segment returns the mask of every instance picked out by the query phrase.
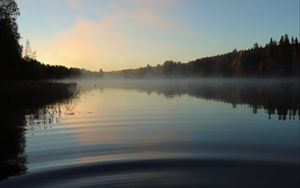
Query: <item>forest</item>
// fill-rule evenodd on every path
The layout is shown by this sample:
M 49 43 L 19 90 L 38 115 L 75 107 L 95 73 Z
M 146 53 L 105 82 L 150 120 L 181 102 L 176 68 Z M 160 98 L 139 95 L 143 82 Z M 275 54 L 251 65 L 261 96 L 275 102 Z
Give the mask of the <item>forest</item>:
M 105 75 L 109 77 L 136 78 L 167 77 L 259 77 L 263 78 L 268 77 L 300 77 L 300 45 L 297 37 L 289 37 L 286 33 L 277 41 L 271 38 L 269 43 L 264 46 L 260 46 L 256 42 L 252 48 L 245 50 L 233 50 L 232 52 L 216 56 L 197 59 L 186 63 L 177 62 L 171 60 L 165 61 L 162 65 L 141 67 L 137 69 L 131 69 L 108 72 L 99 71 L 95 72 L 77 68 L 68 68 L 64 66 L 45 65 L 37 60 L 32 56 L 28 55 L 22 56 L 23 47 L 19 44 L 20 36 L 16 20 L 20 13 L 16 2 L 12 0 L 0 0 L 0 64 L 1 68 L 0 75 L 0 79 L 38 80 L 43 79 L 58 79 L 84 76 L 101 77 Z
M 286 34 L 281 36 L 278 42 L 271 38 L 269 43 L 263 47 L 255 43 L 251 49 L 237 51 L 235 48 L 232 52 L 226 54 L 203 58 L 194 60 L 187 63 L 176 62 L 171 60 L 165 62 L 161 65 L 144 67 L 137 69 L 132 69 L 110 72 L 108 75 L 131 78 L 138 77 L 136 78 L 149 77 L 223 77 L 256 77 L 260 78 L 273 77 L 300 77 L 300 45 L 297 37 L 290 37 Z

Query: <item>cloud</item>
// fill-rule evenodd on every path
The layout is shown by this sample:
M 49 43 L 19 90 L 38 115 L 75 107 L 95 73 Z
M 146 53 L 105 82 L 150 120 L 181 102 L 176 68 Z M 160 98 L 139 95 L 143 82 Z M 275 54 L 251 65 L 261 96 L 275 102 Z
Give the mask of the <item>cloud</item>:
M 111 14 L 96 20 L 92 20 L 85 18 L 79 20 L 71 27 L 58 34 L 51 42 L 47 44 L 41 55 L 42 59 L 51 64 L 61 64 L 65 65 L 85 68 L 98 71 L 100 67 L 105 70 L 112 70 L 128 68 L 134 68 L 150 64 L 162 63 L 169 56 L 175 56 L 179 51 L 174 44 L 173 38 L 170 38 L 170 34 L 174 35 L 174 40 L 176 40 L 176 28 L 181 27 L 182 23 L 166 15 L 163 11 L 173 5 L 170 0 L 155 1 L 137 0 L 114 0 L 115 5 L 122 3 L 127 5 L 126 8 L 119 7 L 119 10 L 111 13 Z M 82 2 L 82 0 L 69 0 L 76 7 L 78 2 Z M 131 5 L 135 5 L 133 9 L 127 7 Z
M 73 9 L 77 9 L 83 6 L 84 4 L 84 0 L 68 0 L 68 5 Z

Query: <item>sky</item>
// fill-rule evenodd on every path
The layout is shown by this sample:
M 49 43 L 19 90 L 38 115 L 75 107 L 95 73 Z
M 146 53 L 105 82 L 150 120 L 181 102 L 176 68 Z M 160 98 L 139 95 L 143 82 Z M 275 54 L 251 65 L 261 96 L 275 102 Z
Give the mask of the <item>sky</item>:
M 21 14 L 18 19 L 19 31 L 22 37 L 20 42 L 24 47 L 27 38 L 30 42 L 32 50 L 37 52 L 37 59 L 46 64 L 83 68 L 97 72 L 100 68 L 107 71 L 142 67 L 148 65 L 155 66 L 167 60 L 186 62 L 200 58 L 229 52 L 235 49 L 246 49 L 252 47 L 254 43 L 265 44 L 272 38 L 278 39 L 283 34 L 299 37 L 300 7 L 298 0 L 176 0 L 15 0 L 18 4 Z

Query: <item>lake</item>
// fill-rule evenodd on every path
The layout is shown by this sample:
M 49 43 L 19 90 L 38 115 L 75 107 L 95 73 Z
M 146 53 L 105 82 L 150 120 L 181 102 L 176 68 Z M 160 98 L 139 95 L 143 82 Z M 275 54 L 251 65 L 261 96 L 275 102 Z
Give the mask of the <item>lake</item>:
M 52 102 L 33 111 L 12 111 L 16 116 L 1 117 L 13 119 L 13 136 L 6 137 L 1 143 L 6 146 L 2 150 L 1 175 L 0 187 L 53 187 L 57 188 L 64 187 L 299 187 L 300 163 L 300 87 L 299 80 L 220 80 L 216 79 L 206 80 L 103 80 L 77 81 L 79 93 L 65 102 Z M 6 134 L 4 129 L 1 134 Z

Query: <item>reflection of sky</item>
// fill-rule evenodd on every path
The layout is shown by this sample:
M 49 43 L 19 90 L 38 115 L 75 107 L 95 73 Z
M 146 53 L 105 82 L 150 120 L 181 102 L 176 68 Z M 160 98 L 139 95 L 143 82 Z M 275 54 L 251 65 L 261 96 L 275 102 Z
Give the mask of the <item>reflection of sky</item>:
M 169 59 L 179 60 L 184 62 L 201 57 L 227 52 L 237 48 L 250 48 L 255 42 L 266 43 L 271 36 L 276 38 L 285 33 L 295 36 L 299 36 L 299 0 L 254 0 L 250 1 L 230 0 L 226 1 L 212 0 L 114 0 L 17 0 L 21 11 L 21 15 L 18 21 L 23 43 L 25 38 L 29 38 L 32 44 L 32 48 L 37 51 L 38 58 L 46 63 L 80 67 L 96 70 L 100 68 L 107 70 L 145 66 L 146 64 L 155 65 Z
M 279 121 L 275 118 L 270 120 L 263 110 L 259 110 L 258 114 L 253 114 L 251 109 L 245 106 L 232 107 L 232 105 L 214 101 L 209 101 L 184 95 L 170 99 L 161 94 L 153 93 L 149 95 L 145 92 L 139 92 L 135 90 L 109 89 L 99 90 L 95 90 L 82 94 L 76 105 L 69 110 L 75 115 L 62 114 L 62 118 L 51 129 L 43 130 L 36 130 L 33 134 L 29 131 L 27 137 L 26 151 L 29 157 L 30 168 L 36 168 L 49 165 L 62 165 L 103 160 L 103 161 L 142 157 L 152 158 L 159 157 L 175 157 L 175 153 L 180 156 L 191 155 L 216 155 L 217 153 L 221 156 L 230 155 L 248 155 L 268 158 L 272 154 L 272 159 L 283 158 L 287 160 L 295 160 L 294 152 L 299 138 L 299 121 Z M 249 149 L 255 150 L 252 154 L 240 152 Z M 288 151 L 282 153 L 283 148 Z

